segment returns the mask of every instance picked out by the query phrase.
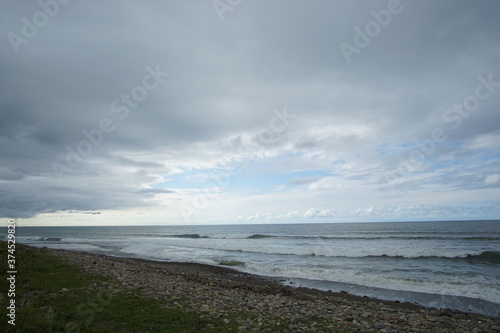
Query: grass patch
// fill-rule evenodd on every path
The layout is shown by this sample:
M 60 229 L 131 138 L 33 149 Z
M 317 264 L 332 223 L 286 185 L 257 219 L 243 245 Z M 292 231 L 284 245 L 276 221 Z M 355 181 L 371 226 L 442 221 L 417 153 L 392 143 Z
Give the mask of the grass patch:
M 7 332 L 151 332 L 220 332 L 222 327 L 229 332 L 236 332 L 235 327 L 225 324 L 220 320 L 209 318 L 199 319 L 201 313 L 186 312 L 182 309 L 164 309 L 164 302 L 144 297 L 130 292 L 113 290 L 110 286 L 110 278 L 89 274 L 76 266 L 32 248 L 16 244 L 16 267 L 18 271 L 16 275 L 16 326 L 8 324 L 5 312 L 9 300 L 5 291 L 9 289 L 8 280 L 1 279 L 3 317 L 0 324 L 0 331 Z M 0 267 L 6 270 L 7 264 L 6 242 L 2 242 L 0 248 Z
M 191 311 L 178 307 L 172 307 L 164 301 L 149 298 L 125 289 L 113 279 L 88 273 L 79 267 L 45 253 L 43 250 L 16 244 L 16 307 L 16 326 L 7 323 L 9 318 L 5 315 L 9 300 L 6 292 L 9 288 L 9 282 L 4 278 L 0 280 L 0 297 L 1 305 L 4 310 L 0 324 L 0 332 L 28 332 L 32 333 L 43 332 L 88 332 L 92 333 L 103 332 L 217 332 L 239 332 L 238 327 L 250 321 L 256 322 L 256 313 L 240 313 L 237 309 L 226 318 L 213 317 L 202 311 Z M 289 328 L 290 323 L 285 322 L 272 324 L 263 322 L 260 331 L 269 332 L 294 332 Z M 0 242 L 0 266 L 3 271 L 7 271 L 7 242 Z M 324 329 L 324 332 L 339 332 L 335 330 Z

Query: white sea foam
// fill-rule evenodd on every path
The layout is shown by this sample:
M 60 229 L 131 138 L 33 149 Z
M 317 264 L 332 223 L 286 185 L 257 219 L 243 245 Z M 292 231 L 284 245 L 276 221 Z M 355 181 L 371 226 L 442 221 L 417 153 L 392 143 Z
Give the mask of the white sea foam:
M 428 243 L 426 247 L 422 247 L 418 244 L 407 243 L 404 248 L 397 244 L 376 243 L 364 242 L 354 242 L 348 245 L 329 242 L 317 242 L 313 244 L 310 243 L 306 246 L 297 244 L 295 241 L 285 241 L 279 242 L 275 240 L 271 241 L 267 239 L 196 239 L 162 238 L 160 239 L 149 239 L 148 242 L 154 242 L 158 244 L 171 245 L 179 247 L 233 251 L 268 254 L 293 255 L 310 255 L 332 257 L 347 257 L 351 258 L 374 257 L 380 257 L 384 256 L 391 257 L 416 258 L 425 257 L 462 258 L 473 255 L 478 255 L 482 253 L 482 249 L 453 248 L 455 247 L 446 248 L 442 243 Z
M 218 264 L 222 261 L 232 261 L 245 263 L 235 268 L 248 272 L 265 275 L 353 284 L 375 288 L 384 288 L 394 290 L 466 297 L 485 300 L 500 304 L 500 222 L 458 222 L 454 223 L 405 223 L 361 224 L 219 226 L 142 227 L 98 228 L 53 228 L 23 229 L 31 232 L 24 235 L 21 227 L 16 235 L 19 241 L 44 246 L 157 260 L 195 262 L 211 264 Z
M 100 252 L 105 251 L 105 249 L 99 246 L 94 245 L 90 244 L 83 244 L 61 243 L 50 243 L 48 244 L 31 244 L 31 245 L 39 247 L 45 247 L 53 249 L 59 249 L 76 251 L 91 252 Z

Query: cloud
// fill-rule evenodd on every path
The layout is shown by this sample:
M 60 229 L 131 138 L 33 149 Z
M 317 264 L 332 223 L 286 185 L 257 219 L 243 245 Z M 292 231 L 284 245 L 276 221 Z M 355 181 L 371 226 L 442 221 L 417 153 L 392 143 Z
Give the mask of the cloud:
M 288 182 L 287 185 L 292 186 L 296 186 L 305 185 L 317 182 L 318 181 L 323 178 L 320 176 L 312 176 L 308 177 L 300 178 L 295 178 Z
M 308 210 L 303 214 L 304 219 L 305 218 L 314 218 L 318 217 L 323 218 L 330 218 L 335 217 L 336 213 L 336 211 L 332 209 L 316 209 L 312 208 Z
M 48 214 L 67 211 L 102 212 L 110 224 L 123 221 L 107 211 L 143 211 L 140 223 L 157 222 L 164 216 L 168 223 L 188 223 L 179 214 L 179 202 L 194 208 L 192 218 L 199 223 L 263 214 L 293 219 L 315 207 L 309 214 L 339 219 L 337 201 L 352 212 L 361 206 L 374 208 L 354 215 L 365 218 L 419 216 L 445 217 L 450 211 L 434 207 L 486 206 L 498 199 L 500 158 L 498 151 L 499 134 L 500 76 L 497 14 L 500 10 L 500 2 L 472 3 L 468 1 L 401 2 L 403 10 L 348 63 L 339 46 L 342 42 L 354 43 L 356 30 L 373 18 L 369 12 L 387 8 L 387 1 L 334 2 L 323 0 L 307 3 L 299 1 L 251 1 L 220 18 L 210 1 L 197 4 L 154 1 L 142 3 L 126 0 L 101 4 L 73 1 L 59 7 L 59 12 L 32 36 L 23 36 L 23 16 L 29 20 L 41 9 L 38 3 L 8 2 L 0 14 L 0 31 L 3 36 L 18 35 L 26 39 L 15 48 L 7 37 L 0 49 L 0 217 L 42 218 Z M 200 201 L 198 196 L 210 182 L 215 169 L 226 176 L 216 195 Z M 461 108 L 475 94 L 481 77 L 491 81 L 479 91 L 489 97 L 480 99 L 474 112 Z M 398 211 L 404 201 L 427 205 L 428 215 L 410 209 Z M 444 140 L 428 148 L 435 129 L 442 130 Z M 275 113 L 286 111 L 291 116 L 284 120 Z M 477 216 L 485 216 L 477 207 Z
M 479 212 L 485 216 L 500 212 L 499 203 L 494 204 L 488 204 L 477 207 L 473 206 L 463 206 L 459 207 L 444 205 L 419 205 L 399 206 L 359 207 L 352 209 L 343 209 L 327 208 L 323 209 L 311 208 L 305 211 L 297 210 L 275 215 L 269 212 L 256 214 L 245 218 L 247 220 L 258 220 L 259 222 L 272 221 L 278 222 L 282 221 L 286 222 L 296 220 L 305 222 L 310 221 L 320 222 L 343 221 L 365 221 L 374 218 L 379 221 L 410 221 L 415 218 L 420 219 L 436 220 L 445 214 L 448 217 L 443 220 L 475 218 Z
M 493 185 L 499 183 L 500 177 L 498 174 L 493 174 L 495 175 L 490 175 L 485 178 L 484 180 L 484 184 L 487 185 Z
M 498 148 L 500 145 L 500 132 L 492 132 L 490 133 L 485 133 L 487 134 L 477 136 L 472 139 L 467 143 L 466 148 L 471 150 L 484 149 L 491 149 Z

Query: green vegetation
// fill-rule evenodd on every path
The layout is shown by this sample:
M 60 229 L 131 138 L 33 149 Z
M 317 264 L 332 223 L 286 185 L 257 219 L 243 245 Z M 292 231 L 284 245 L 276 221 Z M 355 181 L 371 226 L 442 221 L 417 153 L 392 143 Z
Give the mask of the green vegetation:
M 8 324 L 9 317 L 5 315 L 9 300 L 6 293 L 9 289 L 9 280 L 2 278 L 0 284 L 3 313 L 0 328 L 1 332 L 154 332 L 238 332 L 239 323 L 253 321 L 255 314 L 235 313 L 227 318 L 216 318 L 201 311 L 195 312 L 177 307 L 171 307 L 163 301 L 144 297 L 137 293 L 125 290 L 115 281 L 106 277 L 89 274 L 77 266 L 49 255 L 40 250 L 17 244 L 15 253 L 16 261 L 16 309 L 15 326 Z M 0 242 L 0 266 L 3 271 L 7 271 L 7 242 Z M 288 327 L 289 323 L 279 323 L 266 331 L 282 331 Z
M 111 279 L 88 274 L 78 267 L 33 249 L 17 244 L 15 253 L 18 272 L 16 276 L 16 326 L 7 323 L 8 318 L 4 310 L 0 327 L 0 331 L 9 332 L 202 332 L 220 332 L 220 326 L 229 332 L 237 330 L 219 320 L 208 317 L 200 318 L 201 313 L 186 312 L 181 309 L 165 309 L 162 302 L 125 291 L 113 291 L 108 288 Z M 8 282 L 4 277 L 0 284 L 2 291 L 2 308 L 6 309 L 9 301 L 6 292 L 9 288 Z M 5 272 L 7 265 L 7 257 L 6 242 L 1 242 L 0 265 Z

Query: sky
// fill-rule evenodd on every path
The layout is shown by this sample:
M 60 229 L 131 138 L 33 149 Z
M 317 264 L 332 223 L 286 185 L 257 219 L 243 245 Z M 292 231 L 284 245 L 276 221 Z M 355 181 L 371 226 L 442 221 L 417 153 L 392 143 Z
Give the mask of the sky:
M 499 0 L 385 1 L 212 0 L 122 1 L 42 0 L 38 1 L 7 1 L 0 12 L 0 219 L 16 218 L 24 225 L 95 225 L 277 223 L 498 219 L 500 215 L 500 6 Z

